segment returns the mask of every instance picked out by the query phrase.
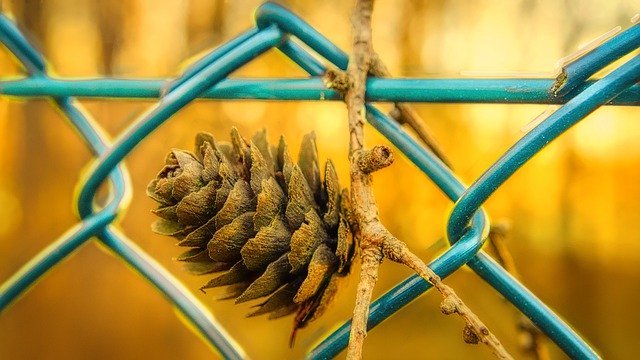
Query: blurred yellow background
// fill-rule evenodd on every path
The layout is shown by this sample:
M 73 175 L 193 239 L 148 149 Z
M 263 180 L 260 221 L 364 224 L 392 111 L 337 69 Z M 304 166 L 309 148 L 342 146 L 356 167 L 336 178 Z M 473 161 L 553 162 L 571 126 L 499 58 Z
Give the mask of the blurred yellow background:
M 640 155 L 638 108 L 606 107 L 595 112 L 539 154 L 495 193 L 485 206 L 493 219 L 510 218 L 513 230 L 509 245 L 526 285 L 589 340 L 605 358 L 628 358 L 640 352 L 636 336 L 640 315 L 636 306 L 640 285 Z M 394 75 L 402 77 L 462 76 L 460 72 L 528 72 L 553 74 L 556 60 L 575 51 L 579 45 L 619 25 L 626 29 L 637 10 L 633 1 L 584 0 L 454 1 L 377 0 L 374 15 L 374 46 Z M 205 359 L 216 355 L 178 319 L 170 304 L 123 263 L 91 242 L 45 276 L 43 280 L 0 316 L 0 359 Z M 356 270 L 344 284 L 332 308 L 323 317 L 299 333 L 295 349 L 287 348 L 292 319 L 244 318 L 250 306 L 215 300 L 221 291 L 197 292 L 206 279 L 189 275 L 172 258 L 180 253 L 173 240 L 151 233 L 153 202 L 144 195 L 145 186 L 160 168 L 167 150 L 174 147 L 191 149 L 195 132 L 205 130 L 225 140 L 232 125 L 248 136 L 265 127 L 274 141 L 284 133 L 295 155 L 302 134 L 315 130 L 321 159 L 331 158 L 336 162 L 343 186 L 347 185 L 346 110 L 340 102 L 199 101 L 188 106 L 141 143 L 126 160 L 133 179 L 134 199 L 118 225 L 127 235 L 185 283 L 254 359 L 298 359 L 318 340 L 351 316 L 357 278 Z M 61 77 L 75 78 L 105 76 L 170 78 L 176 76 L 192 57 L 252 27 L 252 13 L 261 1 L 160 0 L 101 1 L 97 0 L 1 1 L 3 11 L 11 13 Z M 1 97 L 0 110 L 0 283 L 6 280 L 26 262 L 77 221 L 72 201 L 76 183 L 92 157 L 70 125 L 45 99 L 19 100 Z M 416 104 L 416 108 L 433 129 L 462 179 L 469 184 L 523 134 L 523 130 L 547 105 L 502 105 Z M 450 203 L 408 160 L 399 155 L 394 166 L 375 175 L 375 186 L 383 220 L 391 231 L 428 261 L 444 250 L 431 245 L 442 237 Z M 365 359 L 414 358 L 493 358 L 487 349 L 464 344 L 461 339 L 462 321 L 439 314 L 440 295 L 430 291 L 371 332 L 366 340 Z M 514 308 L 469 270 L 463 270 L 446 279 L 518 358 Z M 353 1 L 280 1 L 345 50 L 350 48 L 349 15 Z M 154 103 L 150 101 L 88 99 L 81 101 L 113 137 Z M 300 77 L 305 74 L 277 51 L 271 51 L 239 71 L 233 76 Z M 375 297 L 410 275 L 410 271 L 394 264 L 384 263 Z M 13 77 L 22 74 L 7 51 L 0 51 L 0 77 Z M 388 143 L 371 128 L 367 129 L 368 143 Z M 552 344 L 553 359 L 565 356 Z

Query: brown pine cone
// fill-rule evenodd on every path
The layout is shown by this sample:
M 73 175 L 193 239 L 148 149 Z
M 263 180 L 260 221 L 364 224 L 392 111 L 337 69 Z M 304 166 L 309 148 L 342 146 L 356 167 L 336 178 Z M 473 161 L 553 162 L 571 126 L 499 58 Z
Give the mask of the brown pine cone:
M 314 133 L 308 134 L 303 137 L 298 163 L 294 164 L 289 156 L 285 140 L 281 137 L 277 148 L 268 144 L 265 131 L 257 132 L 249 143 L 233 128 L 231 132 L 231 143 L 217 141 L 208 133 L 199 133 L 196 138 L 195 153 L 175 149 L 168 154 L 165 166 L 147 188 L 147 194 L 161 205 L 152 212 L 161 217 L 151 225 L 154 232 L 175 237 L 179 240 L 178 245 L 192 248 L 177 258 L 186 263 L 188 270 L 196 274 L 223 273 L 210 280 L 202 289 L 228 285 L 227 299 L 234 298 L 237 303 L 268 296 L 248 317 L 268 313 L 271 320 L 297 311 L 292 334 L 292 342 L 296 331 L 321 315 L 335 294 L 337 279 L 348 273 L 356 247 L 349 233 L 348 212 L 348 197 L 345 190 L 341 194 L 335 169 L 331 161 L 325 162 L 324 181 L 321 181 Z

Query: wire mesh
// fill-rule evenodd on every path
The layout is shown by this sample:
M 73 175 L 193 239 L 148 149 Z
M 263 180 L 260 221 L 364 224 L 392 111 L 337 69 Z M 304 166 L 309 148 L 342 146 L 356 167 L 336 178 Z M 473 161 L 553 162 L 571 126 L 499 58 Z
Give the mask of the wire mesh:
M 129 175 L 122 161 L 142 140 L 174 114 L 196 98 L 296 100 L 341 100 L 338 93 L 324 87 L 321 77 L 327 66 L 297 43 L 302 42 L 334 66 L 346 70 L 348 57 L 325 37 L 300 18 L 278 5 L 266 3 L 257 10 L 255 27 L 207 54 L 168 85 L 160 81 L 103 79 L 79 81 L 50 78 L 44 58 L 28 41 L 8 17 L 0 14 L 0 40 L 16 57 L 29 74 L 25 79 L 0 81 L 0 94 L 16 96 L 47 96 L 67 116 L 96 158 L 80 185 L 80 190 L 76 204 L 81 221 L 37 255 L 0 287 L 0 310 L 4 310 L 49 270 L 89 240 L 95 238 L 146 278 L 189 319 L 196 329 L 224 358 L 237 359 L 245 357 L 242 350 L 198 300 L 161 266 L 112 225 L 120 212 L 128 206 L 130 195 Z M 406 133 L 400 126 L 369 103 L 367 107 L 367 117 L 370 123 L 430 178 L 455 205 L 448 221 L 447 235 L 452 246 L 429 265 L 443 279 L 466 264 L 528 317 L 568 355 L 574 358 L 598 358 L 593 349 L 543 303 L 481 250 L 488 231 L 489 221 L 481 206 L 507 179 L 545 146 L 602 104 L 640 105 L 640 56 L 633 57 L 598 81 L 588 81 L 594 73 L 640 46 L 640 26 L 634 25 L 563 68 L 560 83 L 550 79 L 369 79 L 367 101 L 543 103 L 564 104 L 519 140 L 469 187 L 465 186 L 448 167 Z M 90 115 L 74 100 L 73 96 L 94 97 L 160 98 L 158 102 L 112 142 Z M 306 79 L 232 80 L 225 77 L 271 48 L 277 48 L 313 77 Z M 375 301 L 370 307 L 369 328 L 374 327 L 430 288 L 430 284 L 416 276 L 411 276 Z M 350 322 L 346 322 L 308 353 L 310 358 L 331 358 L 347 346 Z M 98 187 L 105 181 L 111 182 L 112 194 L 107 204 L 97 204 L 94 200 Z

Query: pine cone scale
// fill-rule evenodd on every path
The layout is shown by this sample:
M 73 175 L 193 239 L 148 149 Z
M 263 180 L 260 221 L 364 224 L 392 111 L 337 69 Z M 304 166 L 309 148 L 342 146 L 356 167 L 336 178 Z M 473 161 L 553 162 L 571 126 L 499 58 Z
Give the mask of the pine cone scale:
M 249 240 L 241 250 L 242 257 L 248 268 L 257 271 L 266 268 L 267 265 L 278 258 L 290 249 L 289 245 L 290 241 L 291 235 L 284 221 L 280 218 L 276 217 L 272 221 L 269 226 L 261 228 L 254 238 Z
M 291 279 L 291 266 L 288 260 L 288 253 L 285 253 L 277 260 L 269 264 L 263 274 L 259 277 L 236 299 L 236 303 L 239 303 L 255 299 L 269 295 L 276 291 L 281 286 Z
M 292 168 L 289 181 L 288 192 L 288 203 L 286 208 L 285 215 L 292 229 L 296 229 L 300 227 L 304 221 L 306 213 L 311 210 L 316 210 L 313 205 L 313 201 L 309 187 L 300 169 L 296 164 Z
M 227 285 L 231 285 L 242 282 L 250 275 L 251 275 L 251 271 L 246 267 L 242 261 L 238 261 L 225 273 L 211 280 L 201 288 L 201 290 L 216 287 Z
M 215 188 L 214 184 L 210 183 L 198 190 L 190 193 L 183 197 L 177 205 L 175 210 L 177 219 L 180 224 L 189 225 L 196 225 L 207 221 L 213 212 L 212 205 L 212 199 L 214 199 L 215 193 Z
M 295 231 L 291 237 L 291 251 L 289 258 L 292 268 L 292 272 L 298 272 L 304 268 L 310 261 L 314 252 L 319 245 L 324 243 L 328 240 L 328 236 L 319 217 L 315 211 L 311 210 L 305 214 L 305 220 L 298 229 Z
M 237 217 L 244 213 L 255 209 L 255 198 L 248 183 L 240 178 L 235 184 L 229 193 L 227 199 L 222 207 L 215 216 L 215 224 L 217 229 L 218 229 L 232 222 Z
M 304 280 L 293 299 L 294 302 L 300 304 L 310 299 L 319 292 L 321 288 L 333 273 L 337 264 L 338 259 L 327 245 L 321 244 L 314 252 L 311 260 L 309 264 L 308 275 Z
M 177 213 L 176 211 L 178 206 L 176 203 L 176 205 L 166 206 L 161 207 L 157 209 L 152 210 L 152 214 L 153 213 L 163 219 L 179 223 Z
M 274 178 L 270 178 L 262 181 L 261 188 L 262 190 L 258 195 L 257 199 L 256 212 L 254 216 L 254 229 L 257 231 L 264 227 L 269 225 L 272 219 L 282 214 L 282 210 L 285 205 L 285 197 L 284 193 Z
M 305 134 L 303 138 L 299 158 L 298 165 L 308 184 L 308 186 L 315 199 L 318 203 L 322 203 L 321 182 L 319 170 L 317 150 L 315 140 L 315 133 Z
M 220 262 L 235 262 L 241 259 L 240 251 L 247 241 L 255 236 L 256 233 L 253 229 L 253 220 L 254 212 L 247 212 L 237 217 L 229 224 L 223 226 L 216 231 L 212 239 L 208 243 L 208 247 L 209 256 L 212 260 Z
M 152 224 L 152 231 L 163 235 L 170 236 L 174 236 L 178 235 L 185 227 L 176 222 L 160 218 L 153 223 Z
M 186 228 L 183 232 L 189 232 L 178 244 L 178 246 L 185 247 L 205 247 L 215 233 L 215 220 L 216 219 L 212 218 L 204 224 L 194 229 L 192 228 Z

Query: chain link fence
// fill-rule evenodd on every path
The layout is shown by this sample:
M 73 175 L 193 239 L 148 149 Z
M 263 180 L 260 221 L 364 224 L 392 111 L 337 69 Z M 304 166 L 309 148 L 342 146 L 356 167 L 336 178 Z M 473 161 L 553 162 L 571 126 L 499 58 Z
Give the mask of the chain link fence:
M 128 207 L 131 189 L 128 172 L 122 161 L 141 141 L 178 111 L 197 98 L 224 99 L 295 100 L 340 101 L 340 94 L 325 87 L 321 78 L 328 64 L 346 70 L 348 56 L 298 16 L 277 5 L 266 3 L 255 12 L 256 26 L 205 55 L 171 82 L 108 79 L 82 80 L 53 79 L 43 56 L 25 37 L 8 17 L 0 15 L 0 40 L 15 56 L 29 75 L 25 78 L 0 81 L 0 94 L 21 97 L 46 96 L 71 122 L 96 158 L 80 183 L 76 204 L 81 221 L 27 263 L 0 287 L 0 309 L 4 310 L 48 271 L 88 241 L 94 239 L 107 247 L 149 281 L 176 306 L 195 328 L 224 358 L 239 359 L 245 356 L 242 349 L 199 301 L 159 264 L 113 226 L 118 215 Z M 367 105 L 368 121 L 423 172 L 455 205 L 448 219 L 447 232 L 451 247 L 429 264 L 439 276 L 445 277 L 467 265 L 529 318 L 571 358 L 598 358 L 594 350 L 549 308 L 508 273 L 481 249 L 487 236 L 489 221 L 481 206 L 508 178 L 543 148 L 569 128 L 602 105 L 612 104 L 637 106 L 640 102 L 640 56 L 634 56 L 599 80 L 589 80 L 592 75 L 640 46 L 640 26 L 634 25 L 579 57 L 565 64 L 559 79 L 369 79 L 366 99 L 371 102 L 512 103 L 561 104 L 559 108 L 522 137 L 474 182 L 468 188 L 456 177 L 455 173 L 410 136 L 395 122 L 371 104 Z M 76 101 L 74 97 L 144 98 L 159 99 L 151 109 L 136 120 L 111 143 L 104 135 L 104 131 Z M 274 47 L 312 76 L 302 79 L 227 79 L 229 74 Z M 374 327 L 429 289 L 430 284 L 412 275 L 371 304 L 369 326 Z M 348 321 L 327 337 L 308 354 L 310 358 L 332 358 L 347 346 L 350 325 Z M 103 182 L 108 182 L 111 190 L 107 202 L 96 201 L 96 195 Z

